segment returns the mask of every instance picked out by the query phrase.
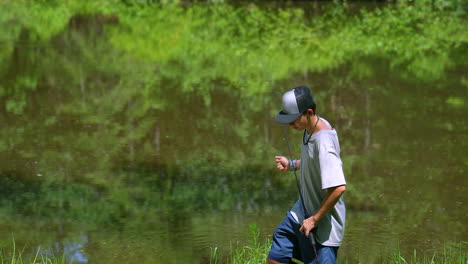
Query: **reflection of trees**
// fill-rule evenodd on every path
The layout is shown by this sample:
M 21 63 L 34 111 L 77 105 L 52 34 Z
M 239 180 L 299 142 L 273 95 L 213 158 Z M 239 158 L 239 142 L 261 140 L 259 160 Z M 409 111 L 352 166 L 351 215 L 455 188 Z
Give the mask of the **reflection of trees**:
M 265 199 L 283 199 L 263 186 L 282 186 L 288 183 L 276 178 L 269 169 L 270 157 L 283 148 L 280 130 L 270 120 L 278 108 L 273 99 L 293 83 L 311 82 L 322 104 L 320 111 L 336 122 L 349 165 L 348 174 L 357 175 L 354 192 L 355 208 L 375 208 L 385 190 L 378 186 L 387 180 L 374 166 L 372 157 L 391 147 L 395 153 L 403 150 L 387 142 L 385 137 L 393 137 L 402 116 L 429 130 L 435 129 L 420 119 L 422 111 L 409 107 L 421 105 L 415 99 L 425 92 L 424 88 L 400 90 L 395 87 L 435 81 L 441 94 L 449 87 L 443 78 L 453 77 L 449 84 L 459 85 L 459 75 L 452 76 L 451 70 L 466 66 L 465 61 L 458 58 L 458 47 L 466 46 L 466 21 L 450 15 L 417 8 L 382 9 L 353 16 L 340 8 L 306 19 L 301 10 L 287 9 L 263 10 L 254 6 L 239 9 L 224 5 L 205 8 L 195 5 L 189 8 L 169 7 L 123 8 L 99 6 L 93 12 L 113 15 L 77 15 L 65 13 L 51 27 L 36 16 L 14 18 L 22 22 L 12 26 L 5 22 L 2 30 L 11 28 L 18 43 L 36 43 L 32 45 L 13 45 L 2 54 L 0 100 L 4 106 L 0 119 L 9 126 L 1 127 L 0 134 L 9 142 L 2 144 L 3 167 L 30 175 L 35 162 L 41 165 L 43 188 L 32 193 L 46 201 L 49 208 L 66 211 L 70 208 L 85 210 L 93 217 L 106 222 L 106 216 L 113 221 L 140 213 L 137 208 L 173 206 L 181 208 L 190 203 L 195 208 L 228 209 L 236 205 L 241 209 L 258 207 Z M 38 5 L 28 6 L 15 5 L 16 13 L 28 8 L 37 12 L 54 13 L 53 8 Z M 108 206 L 96 204 L 87 209 L 86 204 L 96 199 L 108 202 Z M 85 6 L 71 8 L 77 14 L 90 12 Z M 398 116 L 382 106 L 389 104 L 400 111 Z M 435 107 L 446 102 L 428 100 L 428 106 Z M 373 192 L 363 193 L 369 183 L 375 185 Z M 402 139 L 410 141 L 419 139 L 402 133 Z M 102 218 L 92 214 L 92 210 L 104 212 Z M 442 126 L 452 125 L 441 119 L 437 119 Z

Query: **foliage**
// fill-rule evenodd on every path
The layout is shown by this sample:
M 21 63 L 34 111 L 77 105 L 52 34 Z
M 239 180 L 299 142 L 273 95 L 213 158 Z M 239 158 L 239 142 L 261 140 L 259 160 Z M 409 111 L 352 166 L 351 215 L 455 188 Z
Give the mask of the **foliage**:
M 39 254 L 40 248 L 37 249 L 36 253 L 32 257 L 32 259 L 27 256 L 23 258 L 23 252 L 17 249 L 16 246 L 15 241 L 13 241 L 13 246 L 11 250 L 4 251 L 4 249 L 0 249 L 0 264 L 21 264 L 25 263 L 44 264 L 61 264 L 70 263 L 66 261 L 64 256 L 60 257 L 49 257 Z
M 427 219 L 464 229 L 463 221 L 446 221 L 451 215 L 431 213 L 446 206 L 439 185 L 458 181 L 465 174 L 467 137 L 466 110 L 466 78 L 468 37 L 467 22 L 459 4 L 421 5 L 402 3 L 375 8 L 353 8 L 349 3 L 321 5 L 311 10 L 284 6 L 238 5 L 196 3 L 186 6 L 168 1 L 72 1 L 5 1 L 0 3 L 0 122 L 5 125 L 0 128 L 1 192 L 0 204 L 2 215 L 23 215 L 50 218 L 60 216 L 71 221 L 90 222 L 103 226 L 118 225 L 135 219 L 134 225 L 162 211 L 205 211 L 278 209 L 296 198 L 293 178 L 283 176 L 271 169 L 271 156 L 285 151 L 281 128 L 271 121 L 280 105 L 276 100 L 286 88 L 299 83 L 310 83 L 319 104 L 319 110 L 339 129 L 348 184 L 347 207 L 357 211 L 387 212 L 392 217 L 402 213 L 413 216 L 413 222 L 435 229 Z M 405 196 L 410 190 L 422 200 L 434 202 L 421 206 L 415 201 L 399 205 L 393 197 Z M 451 195 L 455 206 L 465 199 L 462 190 Z M 394 225 L 394 231 L 404 232 L 407 226 Z M 238 255 L 250 255 L 247 248 Z M 414 126 L 424 133 L 413 133 Z M 293 153 L 298 153 L 297 145 L 293 144 Z
M 461 264 L 467 262 L 466 246 L 467 242 L 462 242 L 460 243 L 448 243 L 432 254 L 419 254 L 415 248 L 412 256 L 405 256 L 401 253 L 400 248 L 395 249 L 393 255 L 387 256 L 380 256 L 381 260 L 374 259 L 371 263 L 376 263 L 380 260 L 380 263 L 393 264 L 411 263 L 414 264 L 433 264 L 437 263 L 450 264 Z M 258 228 L 254 222 L 250 227 L 250 241 L 245 245 L 237 245 L 231 248 L 231 255 L 229 259 L 226 263 L 236 264 L 255 263 L 265 263 L 272 243 L 271 239 L 260 239 Z M 359 258 L 351 260 L 346 257 L 338 256 L 337 263 L 361 263 L 362 259 Z M 212 257 L 213 261 L 209 264 L 216 264 L 221 250 L 217 248 L 212 253 Z M 294 263 L 302 263 L 300 260 L 293 259 Z
M 428 255 L 424 254 L 423 256 L 418 255 L 417 250 L 413 250 L 413 255 L 409 257 L 405 258 L 399 250 L 392 256 L 387 259 L 384 263 L 393 264 L 398 264 L 409 263 L 413 264 L 440 263 L 446 264 L 453 263 L 464 263 L 467 261 L 466 248 L 466 242 L 455 244 L 448 244 L 444 246 L 442 250 L 432 255 Z
M 239 245 L 234 246 L 232 255 L 228 263 L 237 264 L 263 263 L 266 261 L 270 247 L 271 241 L 270 239 L 262 239 L 260 235 L 259 230 L 256 224 L 252 223 L 250 226 L 250 240 L 247 245 L 243 246 Z
M 84 197 L 107 196 L 124 200 L 127 194 L 116 191 L 127 185 L 133 174 L 113 169 L 146 164 L 156 157 L 169 172 L 143 175 L 157 178 L 163 200 L 182 206 L 193 198 L 201 203 L 194 208 L 227 209 L 240 200 L 253 199 L 249 204 L 257 204 L 262 191 L 258 191 L 251 197 L 236 197 L 245 182 L 235 174 L 255 178 L 254 174 L 265 174 L 268 182 L 273 174 L 267 170 L 254 168 L 270 159 L 265 153 L 274 153 L 276 137 L 264 131 L 272 130 L 270 120 L 277 106 L 271 103 L 278 96 L 282 80 L 307 72 L 324 73 L 332 82 L 329 90 L 317 94 L 325 101 L 336 96 L 342 86 L 364 86 L 375 96 L 387 96 L 388 85 L 372 84 L 383 71 L 401 81 L 426 83 L 449 79 L 448 87 L 463 81 L 451 78 L 450 70 L 466 66 L 466 53 L 461 52 L 467 44 L 466 20 L 450 12 L 434 10 L 425 5 L 400 5 L 370 10 L 362 9 L 356 14 L 345 5 L 331 5 L 310 16 L 300 9 L 284 8 L 237 7 L 226 5 L 195 4 L 187 8 L 176 5 L 128 5 L 118 2 L 49 2 L 20 1 L 6 4 L 0 17 L 7 47 L 2 53 L 0 100 L 4 106 L 1 121 L 13 124 L 0 130 L 2 137 L 10 139 L 0 145 L 5 156 L 13 156 L 18 163 L 35 164 L 22 173 L 46 176 L 34 180 L 48 196 L 27 192 L 31 199 L 43 197 L 50 208 L 71 204 L 79 208 L 72 193 L 81 193 L 87 185 L 94 186 Z M 371 207 L 378 203 L 379 190 L 366 196 L 357 196 L 364 187 L 356 183 L 349 188 L 356 207 Z M 355 150 L 349 140 L 344 147 L 352 150 L 344 159 L 354 165 L 346 168 L 349 173 L 366 164 L 355 162 L 363 157 L 361 151 Z M 213 186 L 231 186 L 221 204 L 212 204 L 221 198 L 214 187 L 212 192 L 204 192 L 205 176 Z M 454 94 L 444 102 L 460 112 L 465 108 L 463 96 Z M 358 114 L 341 102 L 347 111 L 338 113 L 336 120 L 351 120 Z M 192 121 L 190 137 L 185 137 L 187 127 L 176 123 L 179 117 Z M 361 142 L 364 135 L 357 131 L 347 136 Z M 252 190 L 258 189 L 265 183 L 262 179 L 252 182 Z M 71 196 L 54 201 L 56 192 Z M 340 69 L 347 70 L 347 75 L 338 78 Z M 197 105 L 200 111 L 192 111 L 186 106 Z M 246 164 L 253 167 L 246 171 L 238 168 Z M 210 166 L 219 163 L 223 164 L 222 170 Z M 194 183 L 197 188 L 182 183 L 187 181 Z M 375 184 L 383 183 L 383 178 L 376 178 Z M 261 133 L 266 141 L 256 141 Z M 227 137 L 231 145 L 223 145 Z M 351 93 L 359 94 L 362 90 L 357 89 Z M 52 107 L 40 107 L 45 102 Z M 27 138 L 35 138 L 31 145 Z

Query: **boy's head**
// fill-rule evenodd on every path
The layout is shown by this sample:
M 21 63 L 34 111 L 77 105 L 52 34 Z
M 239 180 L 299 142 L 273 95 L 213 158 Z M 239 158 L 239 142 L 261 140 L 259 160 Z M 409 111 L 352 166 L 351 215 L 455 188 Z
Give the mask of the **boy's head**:
M 294 121 L 298 118 L 305 112 L 309 109 L 312 109 L 315 115 L 316 106 L 315 102 L 309 88 L 305 86 L 299 86 L 287 92 L 283 95 L 282 102 L 283 109 L 279 113 L 275 118 L 276 122 L 288 124 Z

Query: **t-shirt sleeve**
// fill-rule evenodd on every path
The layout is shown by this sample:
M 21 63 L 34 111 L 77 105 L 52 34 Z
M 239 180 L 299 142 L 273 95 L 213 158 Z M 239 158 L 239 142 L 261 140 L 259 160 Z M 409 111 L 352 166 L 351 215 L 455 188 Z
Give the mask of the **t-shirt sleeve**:
M 320 167 L 322 183 L 322 189 L 326 189 L 342 185 L 346 185 L 345 179 L 342 166 L 342 162 L 338 152 L 335 148 L 333 142 L 330 140 L 323 140 L 319 145 L 319 153 Z

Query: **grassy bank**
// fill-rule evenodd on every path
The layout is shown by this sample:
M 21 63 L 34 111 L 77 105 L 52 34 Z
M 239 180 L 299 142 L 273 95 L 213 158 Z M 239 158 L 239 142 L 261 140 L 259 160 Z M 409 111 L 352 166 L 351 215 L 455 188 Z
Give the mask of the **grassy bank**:
M 238 245 L 232 248 L 231 249 L 232 255 L 223 259 L 219 256 L 219 248 L 212 248 L 210 255 L 210 264 L 219 264 L 223 263 L 238 264 L 255 264 L 266 263 L 266 259 L 268 254 L 271 243 L 271 239 L 267 238 L 261 238 L 258 229 L 256 225 L 251 225 L 251 238 L 247 245 Z M 414 249 L 412 256 L 404 256 L 398 247 L 393 254 L 388 256 L 382 256 L 383 262 L 381 263 L 390 264 L 435 264 L 439 263 L 444 264 L 464 264 L 468 263 L 467 248 L 468 242 L 457 243 L 455 246 L 445 246 L 431 255 L 423 254 L 418 253 L 418 249 Z M 355 260 L 350 260 L 345 256 L 341 255 L 336 263 L 355 263 Z M 296 261 L 296 263 L 303 263 L 300 261 Z M 358 259 L 357 263 L 361 263 Z
M 219 252 L 223 250 L 216 247 L 211 249 L 209 260 L 209 264 L 258 264 L 265 263 L 271 243 L 271 239 L 262 237 L 257 226 L 254 224 L 250 226 L 251 237 L 246 245 L 233 244 L 229 250 L 232 253 L 228 256 L 224 256 Z M 431 255 L 417 253 L 419 252 L 415 248 L 412 256 L 404 256 L 398 247 L 393 254 L 386 256 L 382 256 L 382 261 L 377 263 L 392 264 L 468 264 L 467 250 L 468 242 L 462 242 L 449 246 L 448 244 Z M 72 263 L 67 260 L 65 255 L 59 256 L 47 256 L 40 254 L 41 250 L 39 247 L 34 255 L 25 254 L 22 250 L 17 248 L 14 242 L 11 248 L 0 248 L 0 264 L 24 264 L 28 263 L 43 264 L 61 264 Z M 346 264 L 351 263 L 363 263 L 358 259 L 349 260 L 347 256 L 342 254 L 336 263 Z M 296 260 L 295 263 L 303 263 Z
M 68 263 L 65 258 L 65 254 L 60 257 L 49 257 L 44 255 L 40 253 L 41 248 L 37 248 L 36 252 L 33 256 L 26 254 L 21 250 L 17 249 L 14 240 L 13 245 L 11 249 L 0 248 L 0 264 L 27 264 L 31 263 L 36 264 L 63 264 Z

